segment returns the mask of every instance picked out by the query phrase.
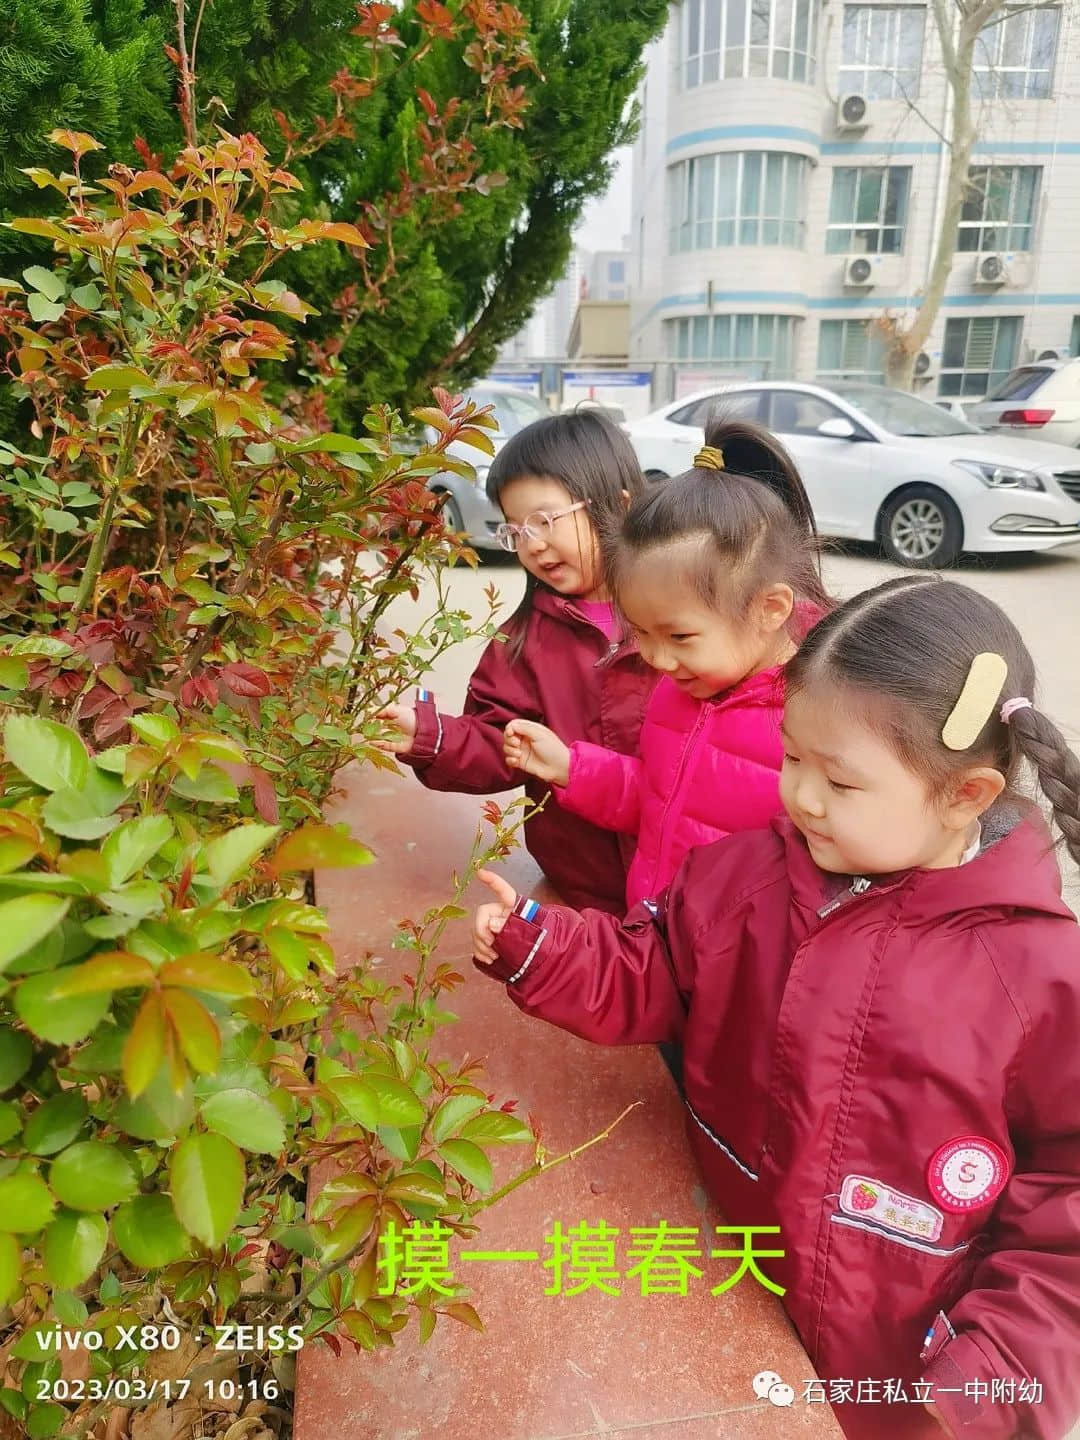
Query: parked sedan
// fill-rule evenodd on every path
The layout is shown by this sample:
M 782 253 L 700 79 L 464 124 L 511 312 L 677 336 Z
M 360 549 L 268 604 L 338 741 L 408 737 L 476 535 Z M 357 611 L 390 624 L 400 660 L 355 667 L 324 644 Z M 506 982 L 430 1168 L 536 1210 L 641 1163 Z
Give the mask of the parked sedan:
M 979 431 L 965 421 L 914 395 L 871 384 L 840 383 L 828 389 L 816 385 L 773 382 L 735 385 L 685 397 L 626 427 L 643 468 L 653 480 L 687 470 L 703 440 L 704 426 L 712 413 L 758 421 L 778 434 L 798 464 L 823 535 L 879 542 L 892 561 L 917 568 L 939 568 L 951 564 L 961 552 L 1045 550 L 1080 538 L 1080 457 L 1063 446 Z
M 464 533 L 473 548 L 497 549 L 493 534 L 504 517 L 487 497 L 486 488 L 489 465 L 483 453 L 470 446 L 454 443 L 449 449 L 451 455 L 465 460 L 475 468 L 475 480 L 446 471 L 435 473 L 426 483 L 435 494 L 447 494 L 443 506 L 443 516 L 448 528 Z M 487 381 L 473 388 L 467 396 L 480 406 L 492 405 L 500 429 L 491 435 L 497 451 L 508 439 L 533 421 L 548 416 L 551 412 L 546 404 L 530 392 Z M 430 444 L 437 438 L 433 429 L 427 433 Z
M 1015 436 L 1027 436 L 1072 447 L 1080 447 L 1080 357 L 1062 362 L 1037 362 L 1017 368 L 983 401 L 971 407 L 970 418 L 984 429 Z

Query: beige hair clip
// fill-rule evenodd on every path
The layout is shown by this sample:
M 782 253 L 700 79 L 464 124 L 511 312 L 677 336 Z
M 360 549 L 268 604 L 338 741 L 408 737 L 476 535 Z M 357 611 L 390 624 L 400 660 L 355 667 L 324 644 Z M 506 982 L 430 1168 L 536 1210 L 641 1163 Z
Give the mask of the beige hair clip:
M 1004 657 L 994 652 L 981 652 L 974 657 L 960 695 L 946 721 L 941 733 L 942 743 L 952 751 L 967 750 L 975 741 L 993 712 L 1007 677 L 1008 667 Z
M 694 468 L 715 470 L 719 471 L 725 469 L 723 451 L 719 448 L 705 445 L 696 455 L 693 462 Z

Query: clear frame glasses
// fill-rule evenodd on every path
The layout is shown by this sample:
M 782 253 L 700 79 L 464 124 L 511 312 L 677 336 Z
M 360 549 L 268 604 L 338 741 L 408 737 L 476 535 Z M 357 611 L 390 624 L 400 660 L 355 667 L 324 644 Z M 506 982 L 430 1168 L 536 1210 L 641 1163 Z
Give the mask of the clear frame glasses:
M 494 538 L 501 548 L 511 553 L 515 552 L 523 539 L 547 541 L 556 522 L 562 518 L 586 508 L 589 502 L 584 499 L 562 510 L 550 513 L 538 511 L 527 516 L 521 525 L 502 522 L 495 530 Z

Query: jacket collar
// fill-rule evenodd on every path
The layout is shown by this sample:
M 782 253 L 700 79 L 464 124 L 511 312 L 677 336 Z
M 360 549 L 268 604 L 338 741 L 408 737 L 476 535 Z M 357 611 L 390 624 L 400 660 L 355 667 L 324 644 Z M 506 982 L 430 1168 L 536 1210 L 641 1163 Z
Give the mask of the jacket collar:
M 917 869 L 866 877 L 842 876 L 822 871 L 814 864 L 803 836 L 785 814 L 771 823 L 785 845 L 787 869 L 795 902 L 815 913 L 850 890 L 857 878 L 869 879 L 866 895 L 904 888 L 904 923 L 921 924 L 976 911 L 1029 911 L 1074 920 L 1073 912 L 1061 897 L 1061 878 L 1048 828 L 1035 807 L 1023 810 L 1001 801 L 982 820 L 986 842 L 977 857 L 964 866 L 935 870 Z

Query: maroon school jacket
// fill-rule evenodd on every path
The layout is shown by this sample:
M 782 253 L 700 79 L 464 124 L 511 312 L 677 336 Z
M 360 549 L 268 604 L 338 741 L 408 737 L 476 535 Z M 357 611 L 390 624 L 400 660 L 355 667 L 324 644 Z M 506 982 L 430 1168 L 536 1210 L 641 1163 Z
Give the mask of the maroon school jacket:
M 491 641 L 470 680 L 464 711 L 460 718 L 441 714 L 429 697 L 417 702 L 417 731 L 411 754 L 400 757 L 429 789 L 477 794 L 496 793 L 524 785 L 529 798 L 537 802 L 550 792 L 548 784 L 508 768 L 503 757 L 503 729 L 511 719 L 522 718 L 544 723 L 569 745 L 581 739 L 626 754 L 635 754 L 646 704 L 658 675 L 646 665 L 631 642 L 613 645 L 569 600 L 547 590 L 537 590 L 520 660 L 511 664 L 509 642 Z M 562 809 L 552 795 L 543 810 L 525 824 L 525 846 L 568 904 L 622 914 L 625 910 L 626 873 L 635 848 L 635 837 L 616 835 Z
M 785 1250 L 784 1260 L 758 1262 L 787 1291 L 783 1301 L 820 1376 L 834 1380 L 902 1382 L 907 1402 L 840 1404 L 836 1411 L 853 1440 L 941 1440 L 942 1433 L 921 1402 L 931 1381 L 937 1407 L 960 1440 L 1000 1440 L 1019 1435 L 1061 1440 L 1080 1414 L 1080 929 L 1061 897 L 1058 869 L 1040 819 L 994 808 L 979 855 L 962 867 L 867 878 L 830 876 L 818 870 L 789 819 L 693 850 L 660 903 L 637 905 L 624 920 L 520 902 L 496 941 L 500 959 L 491 967 L 521 1009 L 602 1044 L 683 1041 L 690 1138 L 714 1199 L 731 1225 L 780 1225 L 757 1246 Z

